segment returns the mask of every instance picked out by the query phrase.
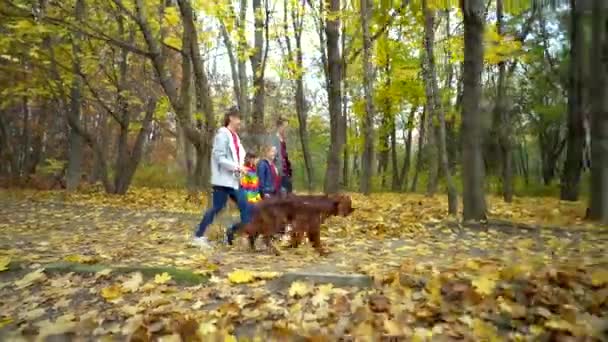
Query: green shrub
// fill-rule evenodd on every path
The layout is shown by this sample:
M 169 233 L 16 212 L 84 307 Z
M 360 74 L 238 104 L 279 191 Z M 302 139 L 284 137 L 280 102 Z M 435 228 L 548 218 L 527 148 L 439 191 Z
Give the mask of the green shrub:
M 139 166 L 134 175 L 132 185 L 135 186 L 140 186 L 154 188 L 183 188 L 186 183 L 186 175 L 177 168 L 159 164 L 149 164 L 145 165 L 143 164 Z

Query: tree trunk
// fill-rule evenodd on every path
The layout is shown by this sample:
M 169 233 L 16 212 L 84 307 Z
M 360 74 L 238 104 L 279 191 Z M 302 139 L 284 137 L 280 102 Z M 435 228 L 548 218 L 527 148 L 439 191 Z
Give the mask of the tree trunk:
M 592 122 L 591 129 L 591 161 L 590 200 L 587 218 L 599 221 L 604 224 L 608 224 L 608 80 L 608 15 L 604 1 L 593 0 L 592 27 L 592 49 L 590 67 L 596 76 L 591 81 Z
M 425 104 L 421 117 L 420 122 L 420 130 L 418 138 L 418 148 L 416 160 L 416 164 L 413 178 L 410 190 L 410 192 L 416 192 L 417 188 L 418 176 L 422 169 L 422 164 L 424 145 L 426 130 L 426 125 L 425 125 L 427 113 L 427 105 Z
M 327 18 L 325 28 L 327 39 L 327 55 L 328 61 L 327 65 L 328 79 L 328 98 L 330 118 L 330 146 L 328 152 L 327 164 L 324 189 L 327 194 L 337 193 L 340 189 L 340 172 L 342 164 L 342 156 L 345 139 L 345 120 L 341 108 L 342 102 L 341 86 L 342 76 L 339 37 L 340 19 L 338 15 L 341 9 L 340 0 L 326 0 L 329 12 Z
M 499 70 L 497 86 L 496 102 L 494 110 L 495 112 L 494 116 L 497 120 L 499 124 L 498 130 L 498 143 L 500 150 L 500 156 L 502 171 L 502 193 L 504 201 L 508 203 L 512 202 L 513 192 L 513 176 L 511 132 L 511 120 L 505 103 L 506 97 L 506 62 L 503 60 L 498 63 Z M 496 25 L 498 34 L 500 35 L 504 34 L 503 9 L 503 0 L 497 0 L 496 11 L 497 21 Z
M 249 98 L 249 84 L 247 74 L 246 54 L 248 50 L 247 41 L 245 31 L 247 7 L 248 7 L 248 0 L 240 0 L 240 6 L 238 26 L 239 41 L 238 44 L 238 70 L 240 93 L 241 97 L 238 103 L 244 107 L 239 108 L 246 121 L 251 119 L 250 101 Z
M 428 111 L 431 117 L 437 117 L 439 124 L 438 145 L 441 164 L 446 180 L 448 191 L 448 206 L 449 214 L 457 215 L 457 195 L 450 171 L 446 146 L 446 127 L 445 116 L 441 104 L 436 73 L 434 55 L 434 30 L 435 12 L 427 6 L 427 0 L 423 0 L 422 3 L 425 19 L 425 77 Z
M 399 178 L 401 185 L 401 189 L 408 191 L 409 171 L 410 166 L 411 162 L 412 144 L 412 133 L 414 126 L 415 116 L 418 106 L 412 106 L 412 108 L 406 123 L 406 127 L 404 128 L 405 154 L 403 164 Z
M 8 160 L 7 165 L 7 172 L 11 178 L 18 178 L 18 162 L 17 155 L 14 148 L 10 138 L 11 138 L 10 130 L 8 121 L 6 120 L 5 113 L 0 111 L 0 157 L 2 157 L 2 160 Z
M 562 175 L 560 196 L 561 200 L 572 201 L 577 201 L 579 194 L 579 187 L 583 162 L 583 150 L 585 139 L 585 130 L 583 124 L 582 80 L 583 72 L 582 67 L 583 63 L 584 39 L 582 35 L 582 28 L 580 23 L 581 13 L 579 0 L 570 0 L 571 13 L 570 34 L 570 59 L 569 72 L 568 99 L 568 127 L 566 159 L 564 165 L 564 170 Z
M 427 159 L 429 163 L 429 172 L 426 192 L 428 196 L 433 196 L 437 190 L 438 184 L 438 174 L 439 160 L 438 147 L 436 142 L 437 138 L 437 128 L 435 124 L 435 119 L 437 115 L 437 107 L 438 102 L 435 97 L 439 94 L 434 94 L 434 83 L 435 81 L 433 72 L 435 67 L 434 62 L 434 40 L 435 34 L 434 29 L 435 13 L 431 11 L 427 8 L 427 2 L 424 0 L 422 4 L 425 18 L 424 35 L 424 41 L 425 51 L 422 63 L 426 100 L 427 118 L 429 132 L 427 139 L 428 143 L 426 145 Z
M 349 136 L 348 131 L 348 127 L 351 126 L 351 121 L 348 115 L 349 89 L 349 85 L 347 77 L 348 64 L 347 60 L 348 56 L 344 52 L 341 57 L 342 61 L 342 111 L 344 120 L 346 127 L 344 131 L 344 146 L 342 170 L 342 186 L 345 190 L 349 187 L 350 179 L 350 158 L 351 149 L 348 145 L 348 140 Z M 346 32 L 346 25 L 343 24 L 340 38 L 341 46 L 341 51 L 345 52 L 347 47 L 346 42 L 347 33 Z
M 313 178 L 314 172 L 309 147 L 307 128 L 307 111 L 305 99 L 303 75 L 304 76 L 302 47 L 301 43 L 303 19 L 305 14 L 304 11 L 305 7 L 291 6 L 292 27 L 294 32 L 294 38 L 296 46 L 295 57 L 292 47 L 289 33 L 288 18 L 288 1 L 284 0 L 284 21 L 285 37 L 289 61 L 295 61 L 297 71 L 295 77 L 295 95 L 296 111 L 298 119 L 298 131 L 302 149 L 307 180 L 307 187 L 309 191 L 313 191 Z
M 125 182 L 130 156 L 128 143 L 129 131 L 131 120 L 130 109 L 128 100 L 124 95 L 127 90 L 128 56 L 129 52 L 125 49 L 121 49 L 118 67 L 117 92 L 117 101 L 119 132 L 117 142 L 117 152 L 115 168 L 114 191 L 121 194 L 126 193 Z M 123 16 L 119 16 L 117 19 L 120 35 L 124 36 Z
M 254 37 L 254 52 L 250 58 L 253 72 L 253 83 L 254 93 L 252 119 L 252 142 L 257 148 L 261 147 L 263 143 L 262 136 L 264 132 L 265 86 L 265 68 L 264 47 L 270 42 L 264 42 L 264 29 L 265 23 L 264 19 L 268 14 L 264 12 L 261 0 L 253 0 L 253 4 L 254 26 L 255 30 Z
M 36 129 L 32 132 L 33 136 L 33 140 L 31 146 L 31 152 L 28 158 L 28 161 L 25 166 L 26 168 L 25 172 L 29 175 L 35 174 L 38 164 L 42 161 L 44 149 L 44 137 L 47 128 L 49 115 L 48 102 L 45 101 L 44 103 L 38 111 Z
M 99 133 L 99 138 L 98 143 L 103 147 L 104 155 L 107 155 L 107 147 L 109 143 L 109 136 L 108 138 L 109 131 L 106 114 L 100 113 L 97 118 L 97 129 Z M 102 166 L 100 161 L 96 154 L 94 154 L 93 163 L 93 168 L 89 178 L 89 182 L 93 184 L 101 180 L 101 176 L 103 171 L 101 169 Z
M 384 189 L 386 185 L 386 179 L 388 168 L 390 148 L 390 140 L 391 132 L 390 125 L 388 121 L 389 119 L 385 111 L 382 115 L 382 122 L 380 127 L 379 134 L 380 145 L 378 153 L 377 174 L 381 176 L 381 189 Z
M 127 191 L 132 181 L 135 172 L 142 158 L 144 151 L 152 126 L 152 121 L 157 102 L 156 99 L 150 99 L 146 105 L 145 116 L 131 152 L 128 154 L 129 158 L 127 162 L 124 166 L 124 170 L 119 174 L 121 175 L 114 180 L 116 185 L 114 190 L 116 194 L 125 194 Z
M 390 135 L 391 143 L 390 149 L 391 153 L 392 179 L 391 184 L 391 191 L 398 191 L 401 183 L 399 175 L 399 169 L 397 153 L 397 133 L 396 128 L 395 117 L 393 114 L 393 123 L 391 127 L 391 131 Z
M 28 177 L 27 169 L 30 162 L 31 132 L 30 122 L 33 121 L 32 112 L 29 102 L 28 98 L 24 96 L 23 101 L 23 121 L 21 137 L 21 154 L 19 170 L 21 177 Z
M 464 20 L 464 65 L 462 111 L 462 137 L 463 141 L 462 148 L 463 170 L 463 215 L 465 220 L 482 220 L 486 218 L 486 207 L 484 187 L 484 169 L 482 145 L 482 120 L 480 108 L 481 92 L 481 76 L 483 68 L 483 56 L 484 52 L 483 35 L 485 22 L 484 9 L 484 4 L 482 0 L 470 0 L 461 3 Z
M 200 144 L 194 144 L 197 151 L 197 158 L 194 176 L 196 177 L 196 188 L 199 190 L 208 189 L 210 176 L 210 160 L 212 144 L 212 139 L 216 124 L 213 102 L 210 95 L 210 89 L 208 80 L 204 65 L 204 61 L 200 53 L 201 49 L 199 45 L 198 34 L 196 28 L 196 21 L 192 7 L 188 0 L 184 0 L 179 2 L 182 8 L 183 18 L 186 27 L 190 32 L 190 53 L 194 75 L 196 99 L 196 108 L 198 113 L 203 112 L 204 122 L 198 124 Z
M 231 74 L 232 79 L 233 83 L 233 91 L 238 103 L 239 109 L 245 108 L 245 98 L 241 95 L 240 80 L 239 78 L 238 63 L 237 59 L 234 53 L 232 41 L 229 34 L 223 21 L 220 24 L 220 30 L 225 47 L 229 58 Z
M 72 39 L 73 65 L 73 78 L 71 88 L 71 97 L 70 109 L 68 114 L 74 123 L 80 125 L 81 118 L 82 94 L 82 80 L 80 74 L 80 58 L 81 50 L 80 45 L 82 38 L 82 34 L 74 31 Z M 75 190 L 80 182 L 81 176 L 81 169 L 83 149 L 83 143 L 82 138 L 72 126 L 69 131 L 68 143 L 69 147 L 68 162 L 66 178 L 66 187 L 69 192 Z M 84 0 L 77 0 L 74 8 L 76 21 L 83 21 L 85 12 L 85 4 Z
M 527 186 L 529 183 L 529 167 L 527 147 L 526 141 L 524 138 L 520 148 L 520 155 L 522 167 L 522 172 L 524 177 L 524 181 Z
M 360 187 L 360 191 L 365 195 L 369 195 L 371 191 L 372 182 L 374 143 L 374 135 L 373 122 L 375 114 L 375 110 L 373 100 L 373 67 L 371 63 L 371 53 L 372 45 L 369 30 L 369 20 L 373 11 L 371 3 L 367 0 L 360 0 L 360 15 L 363 33 L 363 67 L 364 71 L 363 78 L 363 84 L 365 100 L 365 108 L 366 114 L 363 122 L 364 148 L 362 158 L 362 177 Z

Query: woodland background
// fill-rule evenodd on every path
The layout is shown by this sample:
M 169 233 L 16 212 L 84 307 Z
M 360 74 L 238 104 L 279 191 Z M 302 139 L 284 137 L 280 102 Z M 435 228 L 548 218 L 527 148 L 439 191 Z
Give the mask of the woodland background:
M 500 194 L 509 203 L 513 196 L 558 196 L 564 200 L 577 200 L 589 192 L 590 167 L 596 166 L 595 205 L 589 206 L 592 218 L 608 217 L 605 143 L 608 138 L 605 93 L 606 61 L 601 58 L 608 44 L 605 31 L 606 11 L 599 10 L 602 2 L 491 1 L 377 0 L 348 1 L 332 0 L 177 0 L 1 0 L 0 5 L 0 172 L 5 184 L 53 187 L 56 180 L 71 191 L 83 183 L 99 183 L 107 193 L 125 194 L 131 185 L 154 187 L 186 187 L 193 191 L 207 189 L 211 140 L 226 108 L 237 103 L 245 119 L 243 138 L 248 149 L 257 149 L 279 115 L 289 118 L 289 154 L 293 160 L 295 188 L 299 190 L 356 190 L 365 194 L 382 191 L 449 192 L 451 213 L 456 211 L 456 194 L 464 194 L 465 217 L 484 217 L 486 192 Z M 592 165 L 591 146 L 597 146 Z

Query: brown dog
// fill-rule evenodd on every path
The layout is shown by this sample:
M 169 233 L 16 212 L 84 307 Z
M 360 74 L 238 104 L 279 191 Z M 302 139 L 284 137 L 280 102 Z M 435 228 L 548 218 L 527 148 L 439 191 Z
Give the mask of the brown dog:
M 265 244 L 278 255 L 278 251 L 271 243 L 271 237 L 279 232 L 289 222 L 293 222 L 293 230 L 291 234 L 291 247 L 297 247 L 306 234 L 313 247 L 321 254 L 325 254 L 322 248 L 320 238 L 320 225 L 328 216 L 349 216 L 353 211 L 352 202 L 349 196 L 343 195 L 300 196 L 291 195 L 281 198 L 273 198 L 259 202 L 255 207 L 255 212 L 250 223 L 244 225 L 242 232 L 248 235 L 251 247 L 254 248 L 255 239 L 259 235 L 263 235 Z

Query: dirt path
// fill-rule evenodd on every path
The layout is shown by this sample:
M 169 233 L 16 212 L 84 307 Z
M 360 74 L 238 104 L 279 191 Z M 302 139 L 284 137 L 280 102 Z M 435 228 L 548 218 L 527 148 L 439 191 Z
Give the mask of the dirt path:
M 380 283 L 391 280 L 397 270 L 410 274 L 425 274 L 427 280 L 440 273 L 464 272 L 467 277 L 484 271 L 483 264 L 491 264 L 494 269 L 528 264 L 537 268 L 571 264 L 578 268 L 607 267 L 608 234 L 601 230 L 535 229 L 516 230 L 490 226 L 486 229 L 450 228 L 434 221 L 415 232 L 408 231 L 398 238 L 385 238 L 375 232 L 360 230 L 344 235 L 345 228 L 354 223 L 348 219 L 336 219 L 329 222 L 322 235 L 326 246 L 333 253 L 321 258 L 308 245 L 295 250 L 285 250 L 279 258 L 266 253 L 249 251 L 244 241 L 231 248 L 219 245 L 209 253 L 187 246 L 200 216 L 159 210 L 132 210 L 123 208 L 25 200 L 19 201 L 0 198 L 0 255 L 10 255 L 33 268 L 52 262 L 89 257 L 102 264 L 124 265 L 174 266 L 213 275 L 210 286 L 189 288 L 176 286 L 170 293 L 160 285 L 148 285 L 152 292 L 163 298 L 173 298 L 170 307 L 180 313 L 191 312 L 199 318 L 205 315 L 226 315 L 227 305 L 238 305 L 240 314 L 229 324 L 241 334 L 253 334 L 252 326 L 279 319 L 297 323 L 290 330 L 309 331 L 306 320 L 296 319 L 277 307 L 295 304 L 285 289 L 275 293 L 269 287 L 229 285 L 228 274 L 238 268 L 250 271 L 358 273 L 370 275 L 378 282 L 374 291 L 387 293 Z M 10 298 L 0 305 L 0 334 L 36 334 L 38 321 L 54 320 L 70 313 L 91 314 L 109 310 L 96 324 L 97 332 L 90 330 L 87 334 L 121 336 L 129 335 L 115 326 L 124 328 L 135 313 L 146 313 L 101 298 L 102 288 L 128 280 L 128 276 L 108 277 L 74 275 L 48 276 L 49 283 L 19 289 L 16 282 L 28 272 L 0 272 L 0 298 Z M 210 230 L 212 240 L 220 237 L 221 228 L 236 219 L 225 213 Z M 132 307 L 149 307 L 146 297 L 120 293 Z M 424 300 L 433 293 L 423 287 L 417 290 L 416 300 Z M 347 297 L 354 302 L 360 290 L 350 289 Z M 313 328 L 329 319 L 322 315 L 315 318 Z M 334 328 L 339 322 L 333 319 L 324 323 Z M 68 300 L 63 306 L 54 296 Z M 327 336 L 337 333 L 322 329 Z M 416 318 L 425 324 L 426 318 Z M 360 323 L 348 321 L 354 326 Z

